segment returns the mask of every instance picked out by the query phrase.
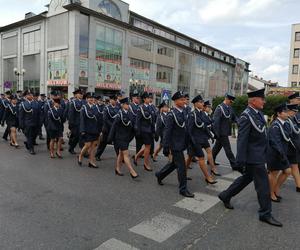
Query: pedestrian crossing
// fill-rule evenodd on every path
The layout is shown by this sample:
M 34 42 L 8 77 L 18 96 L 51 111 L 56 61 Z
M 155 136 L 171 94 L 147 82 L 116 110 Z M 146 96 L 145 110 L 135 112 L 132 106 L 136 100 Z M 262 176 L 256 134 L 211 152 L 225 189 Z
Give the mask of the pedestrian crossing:
M 167 212 L 163 212 L 151 218 L 149 218 L 130 228 L 127 230 L 131 233 L 133 233 L 161 244 L 169 239 L 173 236 L 180 233 L 184 228 L 188 227 L 191 222 L 190 220 L 178 216 Z M 181 209 L 186 210 L 195 214 L 202 215 L 220 202 L 217 196 L 219 192 L 220 192 L 227 188 L 233 181 L 235 179 L 241 175 L 238 173 L 233 172 L 223 176 L 218 179 L 218 183 L 215 185 L 206 185 L 205 190 L 209 192 L 214 191 L 214 195 L 209 194 L 200 192 L 195 192 L 195 198 L 184 198 L 180 200 L 171 206 Z M 108 249 L 113 250 L 120 250 L 118 249 L 127 250 L 131 249 L 134 250 L 139 249 L 127 243 L 118 240 L 113 238 L 105 242 L 94 250 L 104 250 Z

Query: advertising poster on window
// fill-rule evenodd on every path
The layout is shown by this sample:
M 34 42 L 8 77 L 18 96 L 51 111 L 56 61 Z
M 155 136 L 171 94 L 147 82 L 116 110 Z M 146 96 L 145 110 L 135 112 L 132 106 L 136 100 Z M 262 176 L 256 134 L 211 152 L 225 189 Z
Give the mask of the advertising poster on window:
M 48 53 L 48 79 L 47 84 L 50 86 L 64 86 L 68 85 L 68 65 L 67 52 L 63 51 L 58 51 L 60 52 L 52 52 Z
M 132 65 L 130 67 L 130 83 L 134 85 L 148 85 L 150 81 L 150 69 L 146 68 L 142 68 L 136 67 Z
M 84 57 L 80 57 L 80 68 L 79 79 L 80 85 L 88 85 L 88 58 Z
M 96 61 L 96 87 L 101 89 L 105 89 L 120 90 L 121 88 L 121 65 L 118 61 L 112 62 L 114 61 L 105 61 L 101 58 L 97 58 Z

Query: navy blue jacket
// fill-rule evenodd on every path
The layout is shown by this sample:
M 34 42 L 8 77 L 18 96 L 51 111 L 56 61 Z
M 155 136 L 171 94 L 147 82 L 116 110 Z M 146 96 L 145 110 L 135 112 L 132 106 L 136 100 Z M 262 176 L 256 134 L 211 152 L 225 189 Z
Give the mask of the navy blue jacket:
M 40 124 L 40 108 L 37 102 L 35 101 L 30 102 L 27 100 L 25 100 L 20 104 L 19 109 L 19 124 L 20 128 L 33 127 L 38 127 Z
M 232 123 L 235 122 L 236 122 L 236 117 L 231 106 L 228 106 L 223 103 L 219 105 L 218 105 L 214 113 L 213 117 L 214 123 L 213 122 L 214 131 L 218 137 L 225 136 L 230 136 L 231 134 Z
M 291 139 L 293 145 L 290 145 L 300 152 L 300 127 L 298 127 L 297 121 L 295 116 L 293 117 L 288 119 L 287 121 L 289 125 L 290 129 L 290 133 L 289 136 Z M 289 151 L 291 148 L 292 147 L 289 147 Z
M 238 122 L 239 131 L 238 129 L 237 148 L 236 162 L 237 166 L 244 166 L 248 164 L 253 165 L 260 165 L 264 166 L 266 162 L 267 144 L 267 133 L 266 122 L 261 111 L 256 112 L 255 110 L 248 106 L 242 114 Z
M 113 107 L 112 105 L 107 105 L 109 106 L 105 106 L 103 116 L 104 121 L 103 128 L 103 133 L 109 134 L 111 128 L 115 118 L 117 115 L 119 111 L 119 108 L 117 106 Z
M 160 113 L 157 118 L 156 123 L 156 127 L 155 136 L 157 141 L 160 136 L 161 140 L 163 137 L 164 132 L 166 124 L 165 125 L 167 113 Z
M 286 122 L 285 121 L 284 125 L 277 119 L 273 121 L 269 129 L 268 140 L 267 160 L 268 164 L 272 167 L 280 168 L 281 164 L 284 167 L 288 165 L 289 165 L 288 159 L 287 157 L 290 135 L 290 128 Z
M 77 127 L 80 126 L 80 116 L 83 104 L 83 101 L 79 99 L 73 99 L 69 104 L 68 110 L 68 114 L 69 128 Z
M 16 127 L 17 129 L 18 125 L 19 121 L 18 122 L 19 113 L 18 106 L 16 105 L 14 106 L 10 103 L 8 103 L 6 108 L 2 117 L 1 123 L 7 122 L 6 123 L 8 127 Z
M 134 103 L 130 103 L 130 105 L 129 109 L 134 118 L 134 123 L 133 125 L 135 126 L 136 119 L 139 107 L 141 106 L 139 105 Z
M 85 105 L 83 105 L 80 115 L 80 133 L 92 134 L 93 135 L 99 134 L 98 127 L 97 118 L 97 114 L 93 104 L 91 107 L 87 104 Z
M 6 99 L 4 99 L 0 98 L 0 121 L 1 121 L 5 112 L 6 106 L 7 108 Z
M 59 109 L 52 108 L 48 110 L 47 117 L 47 128 L 48 130 L 57 131 L 62 131 L 63 124 L 64 122 L 64 118 L 63 109 L 59 108 Z
M 128 111 L 129 112 L 126 112 L 122 109 L 120 109 L 114 121 L 112 127 L 109 134 L 108 140 L 109 142 L 113 141 L 117 146 L 119 141 L 123 142 L 130 143 L 134 137 L 134 128 L 133 123 L 134 119 L 132 113 Z
M 186 118 L 187 119 L 189 115 L 192 111 L 192 109 L 188 104 L 184 109 L 184 111 Z
M 206 119 L 207 118 L 203 117 L 207 115 L 202 111 L 198 111 L 200 110 L 196 109 L 188 115 L 188 133 L 190 141 L 195 145 L 207 142 L 210 137 L 208 133 L 207 126 L 204 119 Z
M 97 123 L 98 131 L 99 135 L 102 131 L 104 122 L 103 115 L 104 117 L 104 111 L 105 105 L 100 105 L 96 104 L 95 106 L 94 104 L 94 108 L 96 113 Z
M 148 106 L 142 104 L 138 110 L 136 120 L 135 126 L 136 132 L 139 136 L 140 135 L 143 133 L 150 133 L 154 134 L 155 132 L 155 117 L 153 113 L 153 108 L 151 108 L 149 104 Z
M 163 144 L 164 148 L 167 148 L 172 150 L 173 151 L 181 151 L 179 152 L 186 150 L 188 139 L 187 141 L 186 120 L 185 114 L 183 111 L 181 112 L 175 108 L 168 113 L 168 114 L 166 118 L 166 126 L 164 132 L 163 140 Z

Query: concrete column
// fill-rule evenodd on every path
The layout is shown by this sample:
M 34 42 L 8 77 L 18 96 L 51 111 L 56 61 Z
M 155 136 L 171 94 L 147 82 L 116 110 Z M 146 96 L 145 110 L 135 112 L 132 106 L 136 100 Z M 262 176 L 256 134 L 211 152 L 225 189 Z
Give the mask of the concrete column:
M 88 91 L 93 92 L 95 92 L 96 82 L 95 72 L 96 58 L 96 23 L 94 18 L 92 17 L 90 17 L 89 24 L 89 45 L 88 64 Z
M 3 60 L 2 45 L 2 33 L 0 33 L 0 93 L 3 93 L 4 89 L 3 84 L 3 70 L 4 72 L 3 65 Z
M 47 92 L 47 72 L 48 74 L 47 67 L 47 57 L 46 48 L 47 50 L 46 43 L 46 38 L 45 40 L 46 34 L 46 29 L 45 24 L 46 26 L 46 21 L 43 21 L 41 24 L 40 35 L 41 33 L 40 42 L 40 93 L 42 94 L 46 94 Z
M 17 68 L 19 72 L 22 73 L 23 65 L 23 56 L 22 51 L 23 45 L 22 47 L 23 41 L 23 37 L 22 30 L 20 27 L 17 32 L 18 39 L 17 46 Z M 16 76 L 17 84 L 18 82 L 17 90 L 19 89 L 23 91 L 24 89 L 24 79 L 22 74 L 20 74 L 19 78 L 18 80 L 18 76 Z M 19 79 L 19 83 L 18 81 Z
M 130 38 L 131 40 L 130 34 L 127 29 L 123 33 L 123 40 L 122 59 L 122 79 L 121 86 L 122 90 L 126 92 L 126 96 L 129 96 L 130 92 L 130 82 L 129 84 L 130 76 L 130 59 L 128 56 L 128 50 L 130 43 Z
M 69 49 L 68 51 L 69 55 L 68 68 L 68 82 L 69 80 L 68 95 L 69 97 L 72 96 L 72 91 L 73 93 L 74 89 L 79 87 L 79 67 L 80 69 L 79 60 L 79 40 L 80 24 L 79 26 L 80 17 L 79 19 L 80 12 L 74 10 L 69 12 Z

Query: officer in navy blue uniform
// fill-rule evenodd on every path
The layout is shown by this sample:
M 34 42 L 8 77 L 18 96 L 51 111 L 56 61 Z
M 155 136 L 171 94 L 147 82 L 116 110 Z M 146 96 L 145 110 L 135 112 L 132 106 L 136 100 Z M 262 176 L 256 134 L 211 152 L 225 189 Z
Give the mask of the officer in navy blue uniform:
M 103 121 L 104 111 L 105 105 L 103 104 L 102 97 L 100 96 L 96 96 L 95 99 L 95 103 L 94 107 L 96 111 L 97 122 L 98 126 L 98 131 L 99 137 L 101 133 L 103 128 L 104 120 Z
M 137 114 L 140 104 L 140 98 L 139 94 L 137 90 L 134 90 L 133 94 L 131 96 L 132 101 L 131 102 L 129 108 L 129 109 L 132 114 L 134 118 L 134 120 L 133 124 L 135 127 L 135 123 L 137 115 Z M 140 151 L 143 145 L 143 143 L 140 137 L 135 133 L 136 152 L 136 154 Z
M 29 91 L 25 91 L 23 96 L 26 96 L 25 100 L 20 104 L 19 111 L 19 125 L 22 130 L 23 130 L 26 137 L 26 142 L 24 142 L 24 143 L 29 151 L 29 153 L 33 155 L 35 154 L 34 147 L 34 141 L 37 135 L 39 123 L 40 121 L 40 109 L 38 103 L 33 101 L 33 94 Z
M 74 154 L 76 154 L 75 149 L 75 148 L 80 141 L 80 114 L 82 109 L 83 103 L 83 95 L 82 90 L 78 89 L 73 92 L 74 96 L 73 100 L 69 103 L 68 111 L 68 115 L 69 129 L 71 132 L 69 140 L 69 153 Z
M 236 168 L 235 167 L 235 157 L 231 149 L 230 141 L 229 140 L 229 136 L 231 135 L 232 123 L 236 121 L 236 117 L 231 106 L 235 99 L 235 97 L 229 94 L 226 94 L 224 102 L 222 104 L 218 105 L 214 113 L 213 118 L 214 121 L 213 126 L 216 138 L 216 142 L 213 148 L 212 152 L 214 161 L 215 161 L 218 154 L 222 148 L 223 147 L 232 169 Z
M 296 104 L 287 104 L 288 112 L 289 117 L 287 121 L 289 123 L 290 129 L 290 133 L 291 143 L 289 143 L 288 152 L 287 157 L 288 155 L 288 159 L 291 164 L 291 173 L 295 181 L 296 187 L 296 192 L 300 192 L 300 176 L 299 172 L 298 163 L 300 155 L 300 129 L 297 124 L 296 115 L 298 111 L 298 105 Z
M 87 93 L 86 96 L 86 101 L 87 103 L 82 106 L 82 109 L 80 115 L 80 133 L 82 136 L 84 142 L 84 146 L 82 149 L 78 158 L 78 163 L 81 167 L 82 165 L 82 160 L 84 155 L 88 152 L 89 158 L 89 160 L 88 167 L 93 168 L 99 168 L 96 164 L 95 155 L 95 150 L 96 150 L 99 138 L 99 131 L 97 118 L 98 114 L 97 115 L 97 110 L 95 107 L 95 94 L 91 93 Z
M 184 111 L 185 98 L 182 92 L 176 92 L 172 97 L 175 106 L 168 114 L 166 118 L 166 128 L 165 128 L 163 145 L 164 147 L 163 151 L 164 155 L 168 157 L 171 151 L 172 157 L 172 161 L 170 162 L 159 171 L 155 173 L 159 185 L 163 185 L 162 180 L 166 177 L 176 169 L 177 169 L 179 184 L 179 193 L 186 197 L 193 198 L 194 194 L 190 193 L 187 187 L 186 169 L 185 164 L 184 151 L 186 150 L 188 141 L 187 140 L 186 119 Z
M 129 111 L 129 98 L 126 97 L 120 100 L 121 109 L 119 111 L 114 121 L 108 138 L 108 142 L 113 142 L 119 150 L 117 161 L 115 169 L 115 174 L 119 176 L 125 176 L 121 171 L 121 167 L 123 160 L 126 165 L 129 171 L 132 178 L 135 179 L 139 176 L 138 175 L 135 170 L 134 170 L 130 161 L 129 152 L 128 153 L 129 144 L 134 138 L 134 118 L 133 114 Z
M 197 95 L 192 101 L 194 105 L 194 110 L 188 116 L 188 126 L 187 126 L 189 138 L 188 152 L 187 167 L 189 166 L 193 156 L 198 157 L 198 162 L 200 169 L 201 169 L 207 183 L 208 184 L 215 184 L 217 183 L 209 172 L 205 163 L 205 161 L 203 149 L 207 149 L 210 148 L 209 140 L 211 136 L 208 129 L 209 123 L 207 123 L 207 119 L 206 115 L 202 110 L 204 105 L 204 101 L 201 95 Z
M 153 119 L 154 119 L 154 123 L 156 123 L 157 118 L 158 114 L 158 110 L 154 104 L 154 102 L 153 104 L 154 98 L 153 93 L 149 93 L 150 102 L 149 105 L 152 115 Z M 153 160 L 154 149 L 155 145 L 154 138 L 152 140 L 150 152 L 151 157 Z
M 3 127 L 5 122 L 6 122 L 10 137 L 10 145 L 15 147 L 18 148 L 19 146 L 17 142 L 17 135 L 16 131 L 18 127 L 18 122 L 19 112 L 17 104 L 17 96 L 15 95 L 11 95 L 10 97 L 10 101 L 7 105 L 7 108 L 6 108 L 1 120 L 1 124 Z
M 186 116 L 188 119 L 188 115 L 191 113 L 192 109 L 190 106 L 190 103 L 189 94 L 185 94 L 185 96 L 184 96 L 186 100 L 186 102 L 184 110 Z
M 46 114 L 44 112 L 44 107 L 46 103 L 46 96 L 45 94 L 41 94 L 40 97 L 39 104 L 41 112 L 40 113 L 40 126 L 38 134 L 40 140 L 44 140 L 44 139 L 42 132 L 42 127 L 43 127 Z
M 150 158 L 151 146 L 154 140 L 155 130 L 155 118 L 153 110 L 154 109 L 150 107 L 151 100 L 151 96 L 146 91 L 141 97 L 144 103 L 142 104 L 138 110 L 136 119 L 135 128 L 137 136 L 141 137 L 144 146 L 135 157 L 134 164 L 137 165 L 137 162 L 139 158 L 143 155 L 144 155 L 144 170 L 148 171 L 152 171 L 149 160 Z
M 0 119 L 1 121 L 4 114 L 5 110 L 4 102 L 3 104 L 4 100 L 4 94 L 1 94 L 0 99 Z
M 107 139 L 111 128 L 115 118 L 116 117 L 119 110 L 117 106 L 117 96 L 113 95 L 111 96 L 110 97 L 110 104 L 105 107 L 104 109 L 103 118 L 104 122 L 102 131 L 102 135 L 100 140 L 100 144 L 98 146 L 96 154 L 96 160 L 99 161 L 101 160 L 101 157 L 108 143 Z M 117 156 L 118 154 L 118 149 L 115 144 L 114 147 L 115 150 Z
M 4 110 L 8 108 L 8 104 L 10 103 L 9 99 L 12 94 L 11 91 L 6 91 L 5 94 L 3 101 L 2 99 L 2 104 L 4 108 Z M 7 141 L 8 140 L 9 130 L 8 126 L 7 125 L 5 131 L 3 135 L 3 139 Z
M 241 116 L 238 122 L 239 130 L 237 141 L 237 148 L 236 167 L 239 168 L 243 175 L 235 180 L 228 189 L 220 193 L 219 197 L 227 209 L 234 209 L 230 202 L 231 198 L 235 196 L 239 193 L 249 184 L 254 181 L 255 188 L 260 206 L 259 215 L 260 220 L 274 226 L 282 226 L 282 224 L 275 219 L 272 215 L 269 180 L 265 164 L 266 164 L 267 150 L 267 133 L 266 122 L 261 111 L 263 109 L 265 102 L 264 95 L 265 89 L 261 89 L 253 92 L 248 93 L 249 100 L 248 101 L 248 106 Z

